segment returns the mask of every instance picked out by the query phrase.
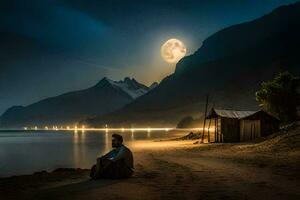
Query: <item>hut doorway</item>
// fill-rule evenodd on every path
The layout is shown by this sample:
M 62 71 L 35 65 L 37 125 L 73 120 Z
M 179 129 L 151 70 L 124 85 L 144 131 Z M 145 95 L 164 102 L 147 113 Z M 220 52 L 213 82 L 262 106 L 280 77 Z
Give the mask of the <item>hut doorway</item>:
M 240 120 L 240 141 L 246 141 L 251 140 L 256 138 L 261 137 L 261 125 L 260 120 Z

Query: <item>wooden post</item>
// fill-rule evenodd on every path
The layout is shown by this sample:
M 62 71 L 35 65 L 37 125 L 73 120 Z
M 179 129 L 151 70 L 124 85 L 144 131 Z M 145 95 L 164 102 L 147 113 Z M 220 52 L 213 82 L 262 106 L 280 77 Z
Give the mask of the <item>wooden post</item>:
M 206 95 L 206 101 L 205 108 L 204 121 L 203 125 L 202 138 L 202 143 L 204 143 L 204 139 L 205 129 L 206 121 L 207 111 L 208 103 L 209 95 Z
M 217 137 L 217 131 L 218 133 L 217 126 L 217 116 L 215 119 L 215 142 L 218 142 Z
M 210 116 L 210 118 L 208 128 L 208 143 L 210 143 L 210 127 L 212 119 Z M 214 108 L 214 104 L 213 103 L 212 110 Z
M 211 119 L 210 117 L 208 128 L 208 143 L 210 143 L 210 127 L 211 123 Z
M 220 142 L 219 137 L 219 127 L 218 126 L 219 122 L 219 118 L 217 116 L 216 124 L 217 122 L 217 142 Z
M 223 141 L 223 132 L 222 125 L 223 121 L 222 123 L 222 119 L 220 116 L 220 132 L 219 135 L 221 144 Z
M 217 142 L 217 125 L 216 120 L 218 119 L 214 118 L 215 131 L 214 134 L 214 142 Z

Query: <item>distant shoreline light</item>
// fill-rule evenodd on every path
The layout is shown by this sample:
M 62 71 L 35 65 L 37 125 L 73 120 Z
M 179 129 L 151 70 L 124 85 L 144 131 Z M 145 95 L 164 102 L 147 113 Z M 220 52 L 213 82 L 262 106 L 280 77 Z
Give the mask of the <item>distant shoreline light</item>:
M 172 131 L 203 131 L 203 129 L 202 127 L 192 128 L 175 128 L 165 127 L 161 127 L 149 128 L 151 127 L 143 128 L 107 128 L 109 127 L 101 128 L 87 128 L 84 126 L 80 127 L 74 126 L 72 129 L 70 126 L 62 127 L 58 128 L 57 126 L 53 126 L 52 129 L 50 129 L 46 126 L 43 128 L 39 128 L 36 126 L 34 127 L 24 127 L 20 130 L 29 131 L 76 131 L 98 131 L 109 132 L 113 131 L 124 132 L 145 131 L 145 132 L 158 131 L 167 131 L 165 132 Z M 212 130 L 215 128 L 211 127 L 209 128 L 205 128 L 205 131 Z M 21 129 L 17 129 L 15 130 L 19 130 Z

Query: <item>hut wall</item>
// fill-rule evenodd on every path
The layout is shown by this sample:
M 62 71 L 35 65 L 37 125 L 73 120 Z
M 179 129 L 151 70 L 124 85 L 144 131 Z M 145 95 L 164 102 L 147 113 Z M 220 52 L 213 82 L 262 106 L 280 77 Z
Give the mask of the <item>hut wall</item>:
M 240 141 L 246 141 L 251 140 L 257 138 L 261 136 L 261 124 L 260 120 L 240 120 Z
M 239 121 L 238 119 L 228 118 L 221 118 L 221 129 L 222 141 L 220 142 L 237 142 L 240 140 L 239 127 Z
M 249 117 L 243 120 L 260 120 L 261 136 L 267 136 L 276 132 L 279 130 L 279 120 L 278 120 L 272 116 L 262 111 L 261 111 L 257 113 L 256 114 Z

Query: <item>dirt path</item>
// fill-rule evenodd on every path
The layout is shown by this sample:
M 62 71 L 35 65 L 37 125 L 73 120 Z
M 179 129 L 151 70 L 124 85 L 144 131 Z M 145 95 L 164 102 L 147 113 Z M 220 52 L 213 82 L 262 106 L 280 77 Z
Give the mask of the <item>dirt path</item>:
M 136 174 L 132 179 L 119 181 L 111 181 L 107 180 L 95 181 L 91 181 L 86 179 L 80 182 L 43 190 L 36 196 L 36 199 L 62 199 L 66 200 L 70 199 L 74 200 L 78 199 L 256 199 L 300 199 L 300 181 L 291 174 L 288 169 L 283 172 L 271 167 L 264 165 L 250 164 L 240 163 L 233 160 L 210 156 L 205 157 L 193 152 L 178 149 L 170 151 L 161 151 L 145 153 L 136 153 Z
M 182 162 L 194 176 L 194 180 L 191 184 L 191 188 L 195 188 L 195 195 L 198 194 L 199 199 L 269 199 L 300 199 L 300 182 L 297 178 L 290 176 L 288 169 L 283 173 L 279 174 L 277 170 L 263 165 L 252 165 L 239 163 L 232 160 L 210 157 L 191 157 L 187 158 L 176 155 L 173 157 L 165 155 L 167 156 L 162 156 L 162 159 L 170 163 L 174 163 L 182 166 Z

